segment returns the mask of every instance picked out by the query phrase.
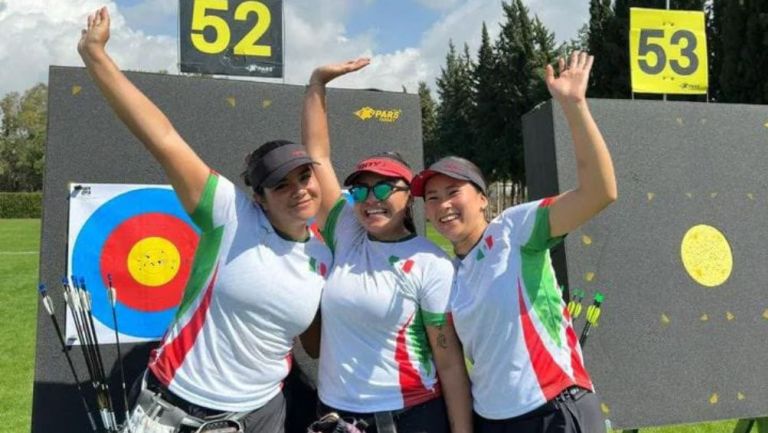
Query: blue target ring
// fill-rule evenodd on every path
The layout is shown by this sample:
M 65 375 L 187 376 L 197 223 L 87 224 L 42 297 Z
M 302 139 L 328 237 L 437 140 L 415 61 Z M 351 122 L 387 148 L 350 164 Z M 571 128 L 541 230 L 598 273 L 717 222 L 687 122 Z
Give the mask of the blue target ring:
M 89 292 L 92 298 L 92 314 L 104 325 L 114 329 L 112 312 L 103 278 L 110 270 L 100 268 L 100 259 L 103 253 L 104 245 L 110 235 L 119 225 L 133 217 L 147 213 L 162 213 L 178 218 L 189 226 L 199 235 L 200 231 L 184 210 L 175 194 L 172 190 L 159 188 L 143 188 L 119 195 L 100 206 L 87 220 L 78 234 L 72 254 L 72 274 L 80 278 L 84 278 Z M 118 301 L 115 306 L 120 334 L 141 338 L 161 338 L 171 322 L 178 306 L 158 311 L 142 311 L 128 306 Z M 115 287 L 119 292 L 122 287 Z

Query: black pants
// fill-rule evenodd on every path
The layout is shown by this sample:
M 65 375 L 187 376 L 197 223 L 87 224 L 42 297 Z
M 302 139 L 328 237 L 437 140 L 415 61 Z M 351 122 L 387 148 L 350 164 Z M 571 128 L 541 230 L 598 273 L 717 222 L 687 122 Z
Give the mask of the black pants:
M 244 433 L 285 433 L 286 406 L 282 391 L 264 405 L 248 414 L 240 420 Z M 205 419 L 221 415 L 224 411 L 207 408 L 193 404 L 173 394 L 158 381 L 151 372 L 147 372 L 147 389 L 158 392 L 165 401 L 181 409 L 188 414 L 201 419 Z M 141 377 L 131 390 L 132 397 L 130 402 L 131 406 L 135 405 L 135 399 L 141 386 Z
M 528 413 L 517 417 L 500 420 L 489 420 L 475 414 L 475 433 L 606 433 L 605 425 L 600 411 L 598 398 L 594 393 L 586 392 L 575 398 L 570 395 L 563 395 Z
M 396 427 L 397 433 L 449 433 L 446 407 L 442 396 L 429 401 L 406 408 L 401 410 L 393 411 L 393 417 Z M 330 412 L 335 412 L 345 419 L 349 418 L 362 419 L 370 426 L 366 429 L 366 433 L 378 433 L 375 423 L 374 414 L 370 413 L 357 413 L 340 410 L 328 406 L 320 402 L 318 406 L 318 411 L 320 416 L 324 415 Z

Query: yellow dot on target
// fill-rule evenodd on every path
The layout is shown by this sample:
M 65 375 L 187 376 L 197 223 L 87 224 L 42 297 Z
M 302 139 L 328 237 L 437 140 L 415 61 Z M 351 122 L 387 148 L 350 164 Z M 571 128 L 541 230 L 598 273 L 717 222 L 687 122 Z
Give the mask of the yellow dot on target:
M 708 321 L 709 319 L 708 315 L 707 314 L 703 314 L 700 318 L 701 321 Z
M 606 415 L 610 414 L 610 409 L 605 403 L 601 403 L 600 408 L 601 408 L 601 412 Z
M 262 107 L 265 108 L 267 108 L 271 106 L 272 105 L 272 101 L 270 100 L 264 100 L 262 103 Z
M 586 272 L 584 276 L 585 281 L 589 282 L 593 281 L 595 276 L 594 272 Z
M 689 192 L 687 192 L 686 195 L 689 199 L 693 198 L 693 194 Z
M 744 394 L 740 392 L 737 393 L 737 398 L 739 401 L 744 400 L 746 399 L 744 398 L 746 398 Z
M 71 93 L 72 95 L 76 95 L 80 93 L 82 89 L 82 87 L 78 85 L 73 85 L 71 89 Z
M 648 192 L 647 194 L 647 198 L 649 202 L 652 201 L 655 195 L 656 194 L 652 192 Z
M 127 267 L 131 276 L 138 282 L 146 286 L 157 287 L 166 284 L 174 278 L 179 271 L 180 263 L 180 254 L 176 246 L 166 239 L 161 237 L 147 237 L 136 243 L 131 249 L 127 258 Z
M 767 309 L 763 311 L 762 317 L 767 320 L 768 320 L 768 309 Z
M 751 193 L 747 193 L 747 197 L 751 200 L 754 200 L 754 195 Z
M 592 244 L 592 240 L 591 237 L 587 236 L 588 235 L 583 235 L 582 237 L 582 241 L 584 244 L 585 245 L 590 245 Z
M 234 108 L 236 105 L 236 98 L 233 96 L 229 96 L 231 97 L 227 97 L 226 99 L 229 105 Z
M 709 403 L 712 405 L 714 405 L 718 403 L 719 399 L 719 397 L 717 393 L 713 393 L 710 397 L 709 399 Z
M 701 224 L 690 228 L 685 234 L 681 243 L 681 257 L 685 269 L 694 281 L 706 287 L 715 287 L 724 283 L 730 276 L 733 266 L 733 259 L 730 245 L 722 232 L 712 226 Z
M 671 321 L 667 315 L 663 313 L 662 313 L 661 317 L 661 321 L 663 325 L 668 325 Z
M 726 314 L 726 318 L 728 321 L 732 321 L 735 317 L 730 311 L 727 311 Z
M 717 197 L 718 193 L 716 192 L 712 192 L 710 195 L 710 197 L 714 199 L 715 198 Z

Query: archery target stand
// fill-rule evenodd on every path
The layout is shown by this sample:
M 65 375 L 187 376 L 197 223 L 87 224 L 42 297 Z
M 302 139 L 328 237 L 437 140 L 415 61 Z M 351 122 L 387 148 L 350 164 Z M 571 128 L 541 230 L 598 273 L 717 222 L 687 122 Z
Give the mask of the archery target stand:
M 763 344 L 768 327 L 768 269 L 765 265 L 768 230 L 765 223 L 768 207 L 768 107 L 760 106 L 650 101 L 590 100 L 590 107 L 612 153 L 618 185 L 618 200 L 594 219 L 568 235 L 555 261 L 560 282 L 566 282 L 570 289 L 605 293 L 601 322 L 593 331 L 584 356 L 601 400 L 601 410 L 614 428 L 625 429 L 742 418 L 736 431 L 747 431 L 753 419 L 765 432 L 768 395 L 768 382 L 760 374 L 768 370 L 768 346 Z M 576 186 L 576 168 L 569 129 L 560 108 L 549 102 L 542 104 L 524 117 L 525 162 L 531 199 L 550 196 Z

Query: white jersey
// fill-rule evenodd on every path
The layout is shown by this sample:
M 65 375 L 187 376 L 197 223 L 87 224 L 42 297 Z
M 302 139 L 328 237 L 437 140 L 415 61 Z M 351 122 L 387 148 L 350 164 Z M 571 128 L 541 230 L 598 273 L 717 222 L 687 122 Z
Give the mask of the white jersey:
M 307 328 L 315 316 L 319 304 L 324 277 L 332 259 L 328 248 L 314 236 L 306 242 L 287 241 L 275 231 L 260 207 L 228 180 L 213 172 L 209 177 L 199 204 L 191 218 L 202 231 L 189 281 L 174 321 L 164 338 L 162 346 L 153 355 L 149 367 L 156 377 L 175 394 L 192 403 L 216 410 L 241 412 L 259 408 L 280 392 L 283 380 L 290 370 L 293 339 Z
M 424 402 L 440 396 L 440 389 L 425 326 L 443 326 L 446 322 L 453 272 L 453 266 L 446 254 L 425 238 L 416 235 L 397 242 L 384 242 L 372 240 L 356 218 L 352 207 L 342 200 L 331 211 L 324 232 L 324 237 L 334 252 L 334 264 L 322 296 L 322 333 L 318 384 L 319 398 L 324 404 L 337 409 L 361 413 L 400 409 Z
M 550 238 L 548 199 L 524 204 L 507 209 L 490 223 L 478 244 L 461 260 L 457 260 L 456 281 L 451 301 L 454 325 L 468 359 L 473 365 L 470 375 L 475 412 L 487 419 L 505 419 L 524 414 L 546 403 L 568 387 L 576 385 L 592 390 L 592 383 L 584 367 L 581 350 L 551 265 L 549 249 L 563 238 Z

